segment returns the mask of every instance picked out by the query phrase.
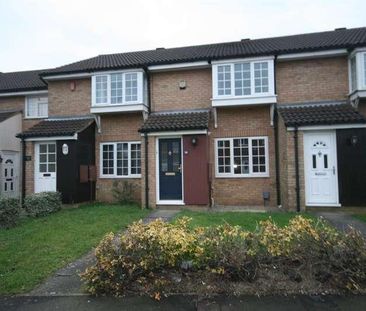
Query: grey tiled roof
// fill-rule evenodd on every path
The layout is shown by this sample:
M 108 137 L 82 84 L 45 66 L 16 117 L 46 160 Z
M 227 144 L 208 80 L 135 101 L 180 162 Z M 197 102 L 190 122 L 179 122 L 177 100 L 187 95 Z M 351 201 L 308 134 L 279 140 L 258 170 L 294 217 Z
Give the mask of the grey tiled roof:
M 208 129 L 209 121 L 209 110 L 199 110 L 195 111 L 187 111 L 165 112 L 154 113 L 150 114 L 148 118 L 143 125 L 139 131 L 145 133 L 151 132 L 168 131 L 191 130 Z
M 82 118 L 78 119 L 74 118 L 65 119 L 53 119 L 40 121 L 40 122 L 27 130 L 17 135 L 18 138 L 44 137 L 67 136 L 71 136 L 82 131 L 88 127 L 88 126 L 94 122 L 94 118 Z
M 151 65 L 166 64 L 207 60 L 268 55 L 275 55 L 293 53 L 317 51 L 341 48 L 353 49 L 352 48 L 366 45 L 366 27 L 361 28 L 345 29 L 330 31 L 278 37 L 231 42 L 193 46 L 142 51 L 115 54 L 101 55 L 69 64 L 51 70 L 44 75 L 49 75 L 73 73 L 113 69 L 140 67 Z
M 28 91 L 47 90 L 47 86 L 41 79 L 39 75 L 41 72 L 45 72 L 45 70 L 35 70 L 31 71 L 24 71 L 16 72 L 0 73 L 0 93 L 17 92 L 24 91 Z
M 6 120 L 16 114 L 21 112 L 21 110 L 8 110 L 6 111 L 0 111 L 0 123 Z
M 278 109 L 279 113 L 282 117 L 286 126 L 290 127 L 299 126 L 324 125 L 359 123 L 366 123 L 365 117 L 363 116 L 350 105 L 345 103 L 325 103 L 313 104 L 309 103 L 307 104 L 279 107 Z

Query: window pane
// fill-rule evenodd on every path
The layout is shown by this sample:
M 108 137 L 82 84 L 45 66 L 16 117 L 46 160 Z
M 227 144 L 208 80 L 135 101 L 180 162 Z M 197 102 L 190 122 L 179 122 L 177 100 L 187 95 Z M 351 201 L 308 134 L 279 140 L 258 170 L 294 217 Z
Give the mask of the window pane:
M 364 58 L 364 84 L 366 87 L 366 53 L 363 54 Z
M 46 117 L 48 113 L 48 97 L 42 96 L 44 97 L 31 97 L 27 98 L 27 117 Z
M 121 176 L 125 176 L 128 175 L 128 143 L 118 143 L 117 146 L 117 175 Z
M 102 166 L 103 174 L 106 175 L 113 175 L 114 173 L 114 146 L 113 144 L 109 144 L 107 145 L 103 145 L 102 150 Z
M 218 95 L 230 95 L 231 93 L 231 66 L 229 65 L 220 65 L 222 66 L 218 66 L 218 74 L 217 78 L 218 86 L 217 84 L 218 91 Z
M 258 63 L 254 63 L 254 78 L 255 93 L 264 93 L 269 91 L 269 87 L 268 80 L 269 82 L 268 75 L 268 62 L 256 62 Z
M 135 143 L 137 144 L 131 144 L 131 174 L 141 174 L 141 147 L 140 143 Z
M 250 63 L 244 63 L 240 64 L 236 64 L 234 65 L 235 75 L 234 73 L 235 79 L 235 94 L 236 96 L 249 95 L 251 94 L 251 80 Z
M 258 139 L 252 139 L 252 169 L 253 173 L 265 173 L 266 171 L 266 159 L 265 154 L 266 156 L 265 144 L 265 140 L 262 138 Z
M 103 103 L 107 103 L 107 92 L 108 76 L 104 75 L 105 76 L 96 76 L 95 80 L 96 94 L 96 103 L 99 104 Z
M 234 174 L 249 174 L 249 148 L 248 139 L 243 138 L 241 139 L 235 139 L 233 140 L 234 160 Z
M 356 90 L 357 88 L 357 80 L 356 63 L 356 58 L 354 55 L 351 59 L 350 63 L 351 69 L 351 86 L 352 90 Z
M 122 103 L 122 91 L 123 85 L 122 78 L 122 74 L 112 74 L 111 77 L 111 103 L 113 104 Z
M 218 172 L 221 173 L 230 173 L 231 171 L 231 162 L 230 153 L 231 155 L 230 148 L 230 141 L 228 140 L 218 140 L 217 143 L 218 159 L 217 157 Z
M 126 92 L 125 101 L 128 102 L 133 101 L 137 101 L 138 97 L 137 77 L 137 73 L 127 73 L 129 74 L 125 74 L 125 94 Z

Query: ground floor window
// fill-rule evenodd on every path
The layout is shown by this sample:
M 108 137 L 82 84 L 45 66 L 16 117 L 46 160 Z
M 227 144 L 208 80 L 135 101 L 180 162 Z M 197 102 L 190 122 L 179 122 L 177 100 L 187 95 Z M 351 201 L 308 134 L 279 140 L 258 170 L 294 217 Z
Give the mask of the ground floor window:
M 125 177 L 141 177 L 141 142 L 114 142 L 112 143 L 101 143 L 101 155 L 100 159 L 101 175 L 103 177 L 110 177 L 114 178 Z
M 268 167 L 268 137 L 239 137 L 237 138 L 222 138 L 216 139 L 216 177 L 264 177 L 269 176 Z

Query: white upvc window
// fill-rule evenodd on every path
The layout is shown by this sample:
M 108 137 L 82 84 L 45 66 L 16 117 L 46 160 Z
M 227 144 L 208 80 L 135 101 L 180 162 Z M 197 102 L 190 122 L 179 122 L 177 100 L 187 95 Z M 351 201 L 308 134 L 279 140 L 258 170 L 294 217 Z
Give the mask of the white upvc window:
M 232 178 L 239 177 L 269 177 L 268 137 L 262 137 L 248 137 L 226 138 L 219 138 L 215 140 L 216 175 L 216 177 L 228 177 Z
M 132 104 L 143 104 L 143 72 L 141 71 L 135 72 L 127 71 L 125 72 L 118 72 L 103 74 L 97 74 L 92 77 L 92 106 L 96 106 Z
M 25 117 L 28 118 L 47 118 L 48 116 L 48 97 L 46 96 L 27 96 L 25 100 Z
M 357 49 L 350 55 L 349 60 L 349 74 L 350 92 L 353 93 L 351 92 L 362 90 L 362 91 L 366 90 L 366 49 L 362 48 L 364 49 Z
M 261 59 L 239 60 L 216 62 L 213 63 L 213 99 L 238 98 L 269 96 L 274 95 L 274 71 L 273 58 L 259 58 Z
M 141 142 L 112 142 L 110 143 L 100 143 L 100 176 L 110 178 L 137 178 L 141 177 Z

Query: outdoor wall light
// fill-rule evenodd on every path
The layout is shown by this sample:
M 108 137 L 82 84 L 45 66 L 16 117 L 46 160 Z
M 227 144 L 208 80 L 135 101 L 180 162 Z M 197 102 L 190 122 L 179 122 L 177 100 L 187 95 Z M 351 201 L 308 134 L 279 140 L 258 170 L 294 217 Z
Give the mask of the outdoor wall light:
M 196 137 L 192 137 L 191 142 L 193 146 L 196 146 L 198 142 L 198 138 Z
M 358 136 L 355 135 L 351 137 L 351 145 L 354 146 L 358 143 Z

